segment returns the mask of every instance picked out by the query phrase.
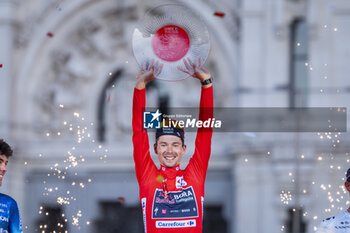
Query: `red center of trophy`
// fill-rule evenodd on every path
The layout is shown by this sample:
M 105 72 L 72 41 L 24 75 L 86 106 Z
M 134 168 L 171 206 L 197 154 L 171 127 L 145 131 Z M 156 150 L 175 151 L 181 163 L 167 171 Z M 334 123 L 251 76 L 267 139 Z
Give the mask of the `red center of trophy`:
M 171 62 L 173 61 L 177 61 L 184 57 L 188 51 L 190 47 L 190 39 L 186 31 L 182 28 L 176 25 L 166 25 L 157 30 L 152 39 L 152 47 L 154 52 L 160 59 Z

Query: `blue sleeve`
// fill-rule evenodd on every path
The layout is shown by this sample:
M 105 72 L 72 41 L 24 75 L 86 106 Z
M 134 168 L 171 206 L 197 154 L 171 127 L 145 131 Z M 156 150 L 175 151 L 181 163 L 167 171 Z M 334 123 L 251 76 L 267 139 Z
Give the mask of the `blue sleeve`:
M 22 233 L 22 226 L 19 213 L 18 207 L 16 201 L 12 201 L 14 202 L 11 204 L 10 212 L 9 225 L 9 233 Z

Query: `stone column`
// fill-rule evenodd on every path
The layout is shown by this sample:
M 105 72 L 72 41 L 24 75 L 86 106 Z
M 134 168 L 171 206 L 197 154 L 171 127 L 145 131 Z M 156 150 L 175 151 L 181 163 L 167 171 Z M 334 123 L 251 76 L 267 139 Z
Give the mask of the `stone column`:
M 14 150 L 14 157 L 10 158 L 10 162 L 4 184 L 0 191 L 12 196 L 18 203 L 20 213 L 22 217 L 24 205 L 24 177 L 23 164 L 17 149 L 20 146 L 13 143 L 14 138 L 11 138 L 11 126 L 12 108 L 13 80 L 12 63 L 11 65 L 13 49 L 13 36 L 12 27 L 14 11 L 14 1 L 10 0 L 0 0 L 0 64 L 3 64 L 0 68 L 0 103 L 1 107 L 0 114 L 0 137 L 5 139 L 11 146 Z
M 11 69 L 11 63 L 12 41 L 12 32 L 11 27 L 13 12 L 13 1 L 9 0 L 0 0 L 0 59 L 0 63 L 2 66 L 2 68 L 0 64 L 0 102 L 1 106 L 0 117 L 0 135 L 7 140 L 9 140 L 10 132 L 11 103 L 11 92 L 12 88 L 11 86 L 12 82 Z

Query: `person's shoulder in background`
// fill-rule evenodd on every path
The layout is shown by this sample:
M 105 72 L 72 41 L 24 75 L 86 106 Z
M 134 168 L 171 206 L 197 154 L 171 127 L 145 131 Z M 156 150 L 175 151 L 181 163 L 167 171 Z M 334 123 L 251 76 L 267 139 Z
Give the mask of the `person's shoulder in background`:
M 342 230 L 346 229 L 350 230 L 350 215 L 347 210 L 335 216 L 324 219 L 320 224 L 316 233 L 331 233 L 336 232 L 333 230 L 342 229 Z

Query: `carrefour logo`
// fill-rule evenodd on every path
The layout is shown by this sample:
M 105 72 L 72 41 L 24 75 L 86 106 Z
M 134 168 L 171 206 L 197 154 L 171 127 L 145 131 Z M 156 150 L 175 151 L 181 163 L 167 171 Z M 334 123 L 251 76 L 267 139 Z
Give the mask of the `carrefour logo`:
M 179 177 L 176 177 L 176 188 L 179 189 L 187 185 L 187 183 L 183 178 L 183 176 Z
M 189 226 L 195 226 L 195 221 L 191 221 L 191 220 L 186 224 Z
M 156 227 L 159 228 L 173 228 L 190 227 L 195 227 L 196 225 L 196 220 L 182 220 L 180 221 L 156 221 Z

